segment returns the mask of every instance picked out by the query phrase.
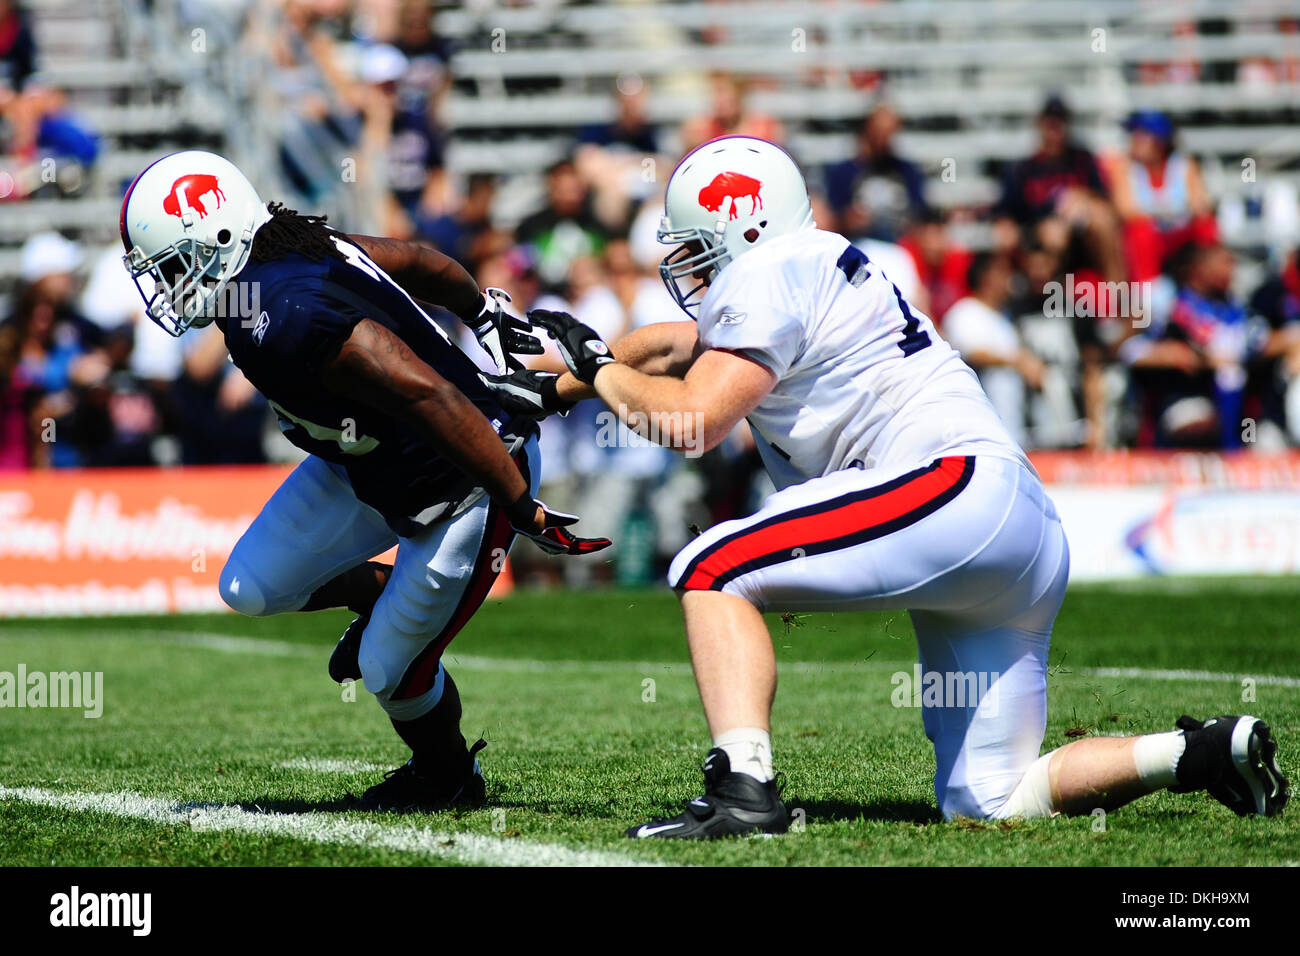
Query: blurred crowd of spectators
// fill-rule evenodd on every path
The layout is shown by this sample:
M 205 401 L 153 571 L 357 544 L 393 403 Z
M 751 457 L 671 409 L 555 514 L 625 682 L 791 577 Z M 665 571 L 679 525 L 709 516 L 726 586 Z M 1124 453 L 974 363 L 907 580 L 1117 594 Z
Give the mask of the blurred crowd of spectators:
M 884 99 L 862 119 L 851 156 L 808 171 L 817 225 L 841 232 L 873 258 L 976 371 L 1012 432 L 1028 447 L 1275 448 L 1300 443 L 1300 266 L 1294 251 L 1252 288 L 1238 289 L 1235 255 L 1221 240 L 1215 199 L 1166 114 L 1140 111 L 1126 120 L 1127 149 L 1096 156 L 1072 136 L 1070 102 L 1054 94 L 1041 105 L 1034 152 L 1004 167 L 998 200 L 981 214 L 991 225 L 991 249 L 963 248 L 951 216 L 927 203 L 927 173 L 895 144 L 903 119 Z M 265 80 L 286 104 L 275 154 L 295 205 L 310 211 L 339 188 L 362 190 L 376 229 L 431 243 L 465 263 L 483 285 L 506 289 L 518 314 L 532 308 L 565 308 L 612 341 L 642 324 L 682 318 L 660 283 L 656 268 L 665 251 L 655 240 L 666 174 L 681 153 L 715 136 L 739 133 L 785 141 L 780 120 L 750 107 L 746 83 L 730 75 L 711 75 L 700 114 L 668 128 L 648 119 L 652 90 L 635 75 L 618 81 L 610 121 L 576 126 L 571 149 L 546 169 L 532 211 L 510 221 L 500 215 L 502 180 L 490 174 L 448 175 L 443 101 L 452 83 L 453 46 L 435 34 L 428 0 L 405 0 L 366 8 L 368 39 L 356 43 L 342 4 L 286 0 L 273 35 L 259 37 L 277 68 Z M 262 400 L 229 362 L 213 328 L 173 341 L 141 318 L 138 298 L 110 250 L 97 259 L 55 234 L 32 236 L 23 250 L 23 283 L 0 330 L 0 468 L 235 462 L 290 457 Z M 683 544 L 689 529 L 750 511 L 767 491 L 752 441 L 743 426 L 718 450 L 689 462 L 618 430 L 592 404 L 545 423 L 545 497 L 557 508 L 615 516 L 619 574 L 636 580 Z M 356 157 L 355 179 L 339 176 L 340 158 Z M 0 0 L 0 56 L 5 45 L 4 2 Z M 554 351 L 539 362 L 561 367 Z M 466 352 L 484 361 L 470 338 Z
M 88 173 L 99 156 L 99 142 L 88 124 L 69 109 L 64 92 L 37 81 L 38 51 L 30 15 L 13 0 L 0 0 L 0 201 L 18 201 L 26 199 L 80 195 L 85 189 Z

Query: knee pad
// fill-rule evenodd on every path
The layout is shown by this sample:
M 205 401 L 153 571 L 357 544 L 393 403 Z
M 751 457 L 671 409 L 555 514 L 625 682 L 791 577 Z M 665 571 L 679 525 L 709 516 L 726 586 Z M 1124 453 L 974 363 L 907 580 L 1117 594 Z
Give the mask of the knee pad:
M 228 559 L 219 577 L 219 591 L 224 602 L 235 611 L 248 616 L 265 616 L 299 610 L 311 595 L 298 593 L 291 594 L 277 593 L 244 561 L 240 559 L 237 548 L 235 553 Z
M 1001 787 L 989 786 L 989 781 L 968 780 L 963 784 L 952 784 L 941 786 L 936 780 L 936 798 L 944 818 L 949 821 L 958 816 L 974 819 L 1007 819 L 1015 817 L 1026 819 L 1049 817 L 1056 813 L 1052 799 L 1049 769 L 1052 752 L 1041 756 L 1031 763 L 1009 794 Z
M 365 689 L 380 699 L 381 705 L 397 690 L 407 670 L 431 638 L 421 633 L 420 617 L 401 613 L 393 614 L 392 601 L 373 614 L 363 633 L 358 655 L 358 664 Z M 441 663 L 432 688 L 441 693 Z M 394 702 L 394 707 L 420 698 Z
M 363 685 L 366 690 L 380 698 L 381 702 L 394 690 L 401 674 L 387 675 L 382 657 L 375 652 L 373 640 L 368 647 L 364 634 L 358 657 L 358 667 L 361 673 Z
M 219 591 L 224 602 L 235 611 L 248 616 L 262 616 L 275 612 L 268 609 L 267 601 L 255 575 L 232 555 L 223 568 L 219 577 Z
M 990 818 L 992 815 L 986 807 L 982 805 L 975 795 L 968 787 L 950 786 L 942 789 L 936 788 L 936 799 L 945 821 L 951 821 L 955 818 L 962 817 L 979 820 Z

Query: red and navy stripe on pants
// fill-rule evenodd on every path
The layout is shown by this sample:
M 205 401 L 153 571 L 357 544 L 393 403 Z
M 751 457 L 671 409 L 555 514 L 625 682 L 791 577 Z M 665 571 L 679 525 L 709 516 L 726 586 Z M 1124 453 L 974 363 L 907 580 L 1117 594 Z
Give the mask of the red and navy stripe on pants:
M 420 652 L 407 668 L 389 699 L 396 700 L 412 699 L 427 693 L 433 686 L 437 678 L 439 661 L 446 648 L 486 599 L 504 564 L 500 558 L 506 554 L 516 533 L 502 509 L 493 501 L 488 508 L 484 533 L 467 586 L 446 625 Z M 520 454 L 515 460 L 526 480 L 530 478 L 526 454 Z
M 780 514 L 717 540 L 694 557 L 673 587 L 686 590 L 721 590 L 731 581 L 743 575 L 796 558 L 829 553 L 874 540 L 910 526 L 954 499 L 970 482 L 974 469 L 974 457 L 945 457 L 881 485 L 857 491 Z

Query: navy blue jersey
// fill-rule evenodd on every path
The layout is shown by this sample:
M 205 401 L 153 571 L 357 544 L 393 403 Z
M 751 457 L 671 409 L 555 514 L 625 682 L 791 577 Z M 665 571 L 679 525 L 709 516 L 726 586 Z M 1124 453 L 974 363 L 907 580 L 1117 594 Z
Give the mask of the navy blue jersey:
M 417 429 L 356 401 L 328 392 L 320 382 L 321 364 L 334 357 L 357 323 L 366 317 L 391 329 L 425 362 L 456 387 L 483 413 L 513 452 L 537 427 L 527 418 L 511 419 L 477 378 L 478 369 L 447 336 L 433 319 L 355 244 L 336 240 L 347 261 L 328 257 L 317 263 L 294 253 L 268 263 L 250 262 L 233 281 L 227 300 L 254 307 L 249 317 L 227 320 L 224 337 L 233 361 L 271 404 L 288 439 L 301 449 L 345 467 L 358 498 L 380 512 L 397 534 L 410 535 L 481 493 L 472 480 L 445 459 Z

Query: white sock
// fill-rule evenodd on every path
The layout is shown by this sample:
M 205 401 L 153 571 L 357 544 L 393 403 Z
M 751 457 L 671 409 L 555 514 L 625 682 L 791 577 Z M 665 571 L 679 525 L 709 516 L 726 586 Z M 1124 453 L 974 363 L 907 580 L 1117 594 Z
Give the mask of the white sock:
M 721 735 L 713 740 L 713 746 L 722 749 L 727 755 L 732 771 L 748 774 L 761 782 L 765 782 L 773 779 L 772 757 L 769 732 L 756 728 L 737 728 Z
M 1049 768 L 1055 750 L 1039 757 L 1028 769 L 1017 786 L 1002 807 L 991 815 L 996 819 L 1005 819 L 1015 817 L 1028 819 L 1050 817 L 1058 812 L 1054 806 L 1051 790 Z
M 1140 779 L 1149 786 L 1161 789 L 1177 784 L 1176 769 L 1186 745 L 1183 731 L 1173 731 L 1139 736 L 1134 746 L 1134 759 Z

